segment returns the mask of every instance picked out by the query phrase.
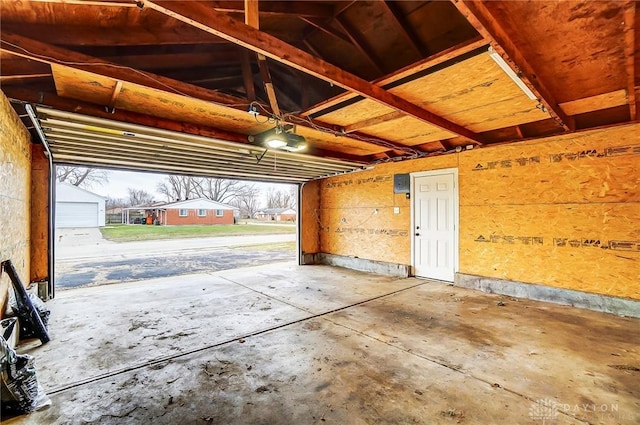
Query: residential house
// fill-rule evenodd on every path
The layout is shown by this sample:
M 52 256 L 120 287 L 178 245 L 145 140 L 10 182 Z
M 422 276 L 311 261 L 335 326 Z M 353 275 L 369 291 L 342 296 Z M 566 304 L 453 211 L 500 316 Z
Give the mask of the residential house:
M 295 209 L 291 208 L 272 208 L 270 209 L 265 209 L 261 210 L 256 213 L 256 218 L 261 221 L 284 221 L 295 222 L 297 214 Z

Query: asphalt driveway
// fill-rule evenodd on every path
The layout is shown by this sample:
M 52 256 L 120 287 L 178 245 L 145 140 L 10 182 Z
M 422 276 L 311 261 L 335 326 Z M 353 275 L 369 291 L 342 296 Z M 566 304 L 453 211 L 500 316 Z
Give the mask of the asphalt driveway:
M 82 229 L 56 229 L 56 288 L 60 289 L 118 283 L 145 279 L 211 272 L 295 260 L 295 254 L 284 247 L 279 250 L 277 244 L 295 241 L 295 234 L 218 237 L 195 239 L 176 239 L 117 243 L 105 240 L 98 229 L 84 228 Z M 275 248 L 265 249 L 265 244 L 276 244 Z

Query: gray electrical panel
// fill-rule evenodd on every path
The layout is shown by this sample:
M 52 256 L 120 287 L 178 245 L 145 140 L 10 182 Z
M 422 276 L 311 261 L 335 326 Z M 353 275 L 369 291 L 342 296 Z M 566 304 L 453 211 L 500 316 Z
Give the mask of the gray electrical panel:
M 394 174 L 394 193 L 398 194 L 399 193 L 410 193 L 410 174 Z

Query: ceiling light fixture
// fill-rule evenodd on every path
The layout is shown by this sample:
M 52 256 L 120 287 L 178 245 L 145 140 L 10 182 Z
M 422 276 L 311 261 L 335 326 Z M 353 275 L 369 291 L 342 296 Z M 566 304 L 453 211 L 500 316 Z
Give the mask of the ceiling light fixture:
M 295 133 L 295 125 L 277 123 L 276 127 L 255 135 L 247 136 L 250 142 L 267 148 L 283 150 L 291 152 L 298 152 L 304 150 L 307 146 L 305 138 Z
M 492 46 L 489 46 L 488 52 L 490 56 L 496 63 L 515 83 L 531 100 L 537 100 L 537 97 L 531 90 L 520 78 L 517 73 L 513 70 L 499 53 L 494 50 Z

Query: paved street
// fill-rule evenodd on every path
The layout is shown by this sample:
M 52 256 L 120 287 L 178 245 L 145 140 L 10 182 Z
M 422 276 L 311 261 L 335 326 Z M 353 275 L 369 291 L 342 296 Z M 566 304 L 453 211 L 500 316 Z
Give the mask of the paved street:
M 271 243 L 276 244 L 295 241 L 295 234 L 218 237 L 195 239 L 179 239 L 116 243 L 102 239 L 99 229 L 59 229 L 56 233 L 56 287 L 59 289 L 117 283 L 136 280 L 209 272 L 295 260 L 295 254 L 286 250 L 261 250 L 254 245 Z

